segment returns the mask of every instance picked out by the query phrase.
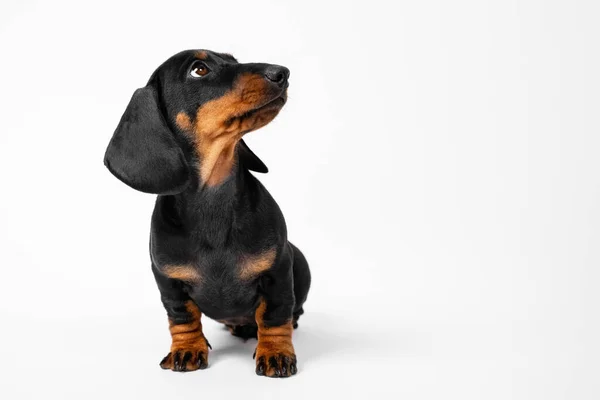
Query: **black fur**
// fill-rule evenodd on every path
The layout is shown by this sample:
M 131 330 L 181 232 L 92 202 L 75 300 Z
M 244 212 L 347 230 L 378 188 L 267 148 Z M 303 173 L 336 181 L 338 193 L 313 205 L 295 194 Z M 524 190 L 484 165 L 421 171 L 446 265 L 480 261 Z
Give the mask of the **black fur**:
M 188 185 L 190 178 L 190 172 L 182 151 L 175 141 L 158 108 L 156 91 L 151 85 L 146 87 L 136 90 L 109 144 L 105 157 L 105 164 L 112 173 L 122 181 L 135 189 L 148 193 L 167 194 L 179 193 Z

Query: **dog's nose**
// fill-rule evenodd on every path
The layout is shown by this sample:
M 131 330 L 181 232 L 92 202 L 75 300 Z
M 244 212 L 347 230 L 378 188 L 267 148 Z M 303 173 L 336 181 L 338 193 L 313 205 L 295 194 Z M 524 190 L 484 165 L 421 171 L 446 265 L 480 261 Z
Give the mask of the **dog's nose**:
M 288 79 L 290 72 L 288 68 L 282 66 L 276 65 L 269 65 L 265 71 L 265 77 L 270 81 L 282 87 Z

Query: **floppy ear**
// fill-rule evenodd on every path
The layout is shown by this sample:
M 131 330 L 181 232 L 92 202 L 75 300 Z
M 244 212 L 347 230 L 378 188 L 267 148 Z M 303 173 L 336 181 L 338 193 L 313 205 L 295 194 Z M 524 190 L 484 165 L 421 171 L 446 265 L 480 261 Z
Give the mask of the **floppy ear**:
M 268 169 L 266 165 L 258 158 L 246 144 L 243 139 L 240 139 L 238 147 L 238 156 L 241 163 L 247 168 L 252 171 L 263 173 L 267 173 Z
M 190 180 L 190 171 L 181 148 L 176 142 L 172 132 L 166 124 L 159 110 L 156 91 L 151 85 L 135 91 L 116 129 L 105 153 L 104 163 L 113 175 L 131 187 L 142 192 L 158 194 L 178 194 L 186 188 Z

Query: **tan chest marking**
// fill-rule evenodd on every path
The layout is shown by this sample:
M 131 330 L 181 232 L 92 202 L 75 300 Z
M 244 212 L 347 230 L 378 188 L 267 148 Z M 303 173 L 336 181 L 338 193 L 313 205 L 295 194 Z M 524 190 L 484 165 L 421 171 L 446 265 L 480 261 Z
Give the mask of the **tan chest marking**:
M 242 280 L 248 280 L 257 276 L 271 268 L 275 260 L 276 254 L 276 249 L 271 249 L 263 253 L 255 255 L 247 255 L 243 257 L 239 266 L 239 275 Z
M 162 268 L 162 272 L 167 276 L 172 279 L 176 279 L 195 284 L 202 282 L 202 277 L 199 273 L 196 268 L 191 265 L 167 265 Z

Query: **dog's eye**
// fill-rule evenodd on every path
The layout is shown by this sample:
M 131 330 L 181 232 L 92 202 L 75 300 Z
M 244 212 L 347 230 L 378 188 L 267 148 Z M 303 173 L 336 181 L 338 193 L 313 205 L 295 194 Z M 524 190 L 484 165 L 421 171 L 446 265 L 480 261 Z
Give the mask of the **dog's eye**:
M 208 74 L 210 71 L 207 66 L 203 63 L 195 63 L 192 67 L 190 73 L 191 76 L 197 78 L 202 77 Z

